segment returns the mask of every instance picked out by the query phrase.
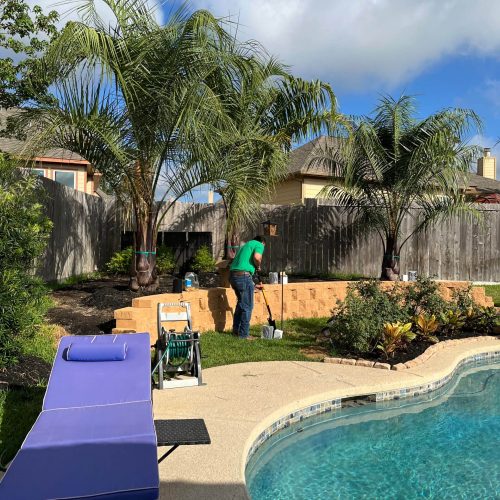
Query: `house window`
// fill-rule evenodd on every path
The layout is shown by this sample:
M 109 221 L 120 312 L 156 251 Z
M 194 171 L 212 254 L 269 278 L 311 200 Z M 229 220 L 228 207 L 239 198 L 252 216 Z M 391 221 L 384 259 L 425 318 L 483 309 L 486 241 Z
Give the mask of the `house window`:
M 44 175 L 44 170 L 42 169 L 33 169 L 33 173 L 37 175 L 38 176 L 39 176 L 43 177 Z
M 74 189 L 75 187 L 75 174 L 74 172 L 62 171 L 55 171 L 55 181 L 60 183 L 66 186 L 70 187 Z

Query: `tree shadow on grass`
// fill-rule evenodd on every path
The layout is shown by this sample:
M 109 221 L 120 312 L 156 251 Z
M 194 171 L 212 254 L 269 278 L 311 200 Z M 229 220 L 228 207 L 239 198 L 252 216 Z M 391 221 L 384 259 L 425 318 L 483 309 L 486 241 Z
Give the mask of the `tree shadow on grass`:
M 45 391 L 45 387 L 23 387 L 21 388 L 11 388 L 6 390 L 0 391 L 0 462 L 3 467 L 14 457 L 37 418 L 41 410 Z

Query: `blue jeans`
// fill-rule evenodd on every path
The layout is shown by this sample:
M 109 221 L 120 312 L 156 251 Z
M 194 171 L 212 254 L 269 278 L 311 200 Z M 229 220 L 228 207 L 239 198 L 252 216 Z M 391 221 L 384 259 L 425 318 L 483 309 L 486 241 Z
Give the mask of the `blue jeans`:
M 250 321 L 254 304 L 254 284 L 250 274 L 244 275 L 231 275 L 230 279 L 230 283 L 235 292 L 237 299 L 237 305 L 234 313 L 233 328 L 233 333 L 238 335 L 241 338 L 248 338 L 249 334 Z

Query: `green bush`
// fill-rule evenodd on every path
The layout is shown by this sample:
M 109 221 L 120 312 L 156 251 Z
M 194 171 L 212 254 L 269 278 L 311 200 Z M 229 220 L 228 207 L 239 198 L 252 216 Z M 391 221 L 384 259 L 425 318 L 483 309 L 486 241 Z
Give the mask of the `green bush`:
M 406 323 L 410 321 L 410 315 L 406 307 L 401 307 L 401 293 L 398 287 L 388 291 L 382 290 L 377 280 L 368 280 L 349 285 L 345 301 L 338 301 L 338 308 L 334 311 L 333 316 L 329 321 L 329 326 L 335 346 L 342 350 L 353 351 L 364 353 L 373 351 L 383 335 L 385 323 Z
M 51 303 L 42 280 L 34 276 L 36 261 L 43 253 L 53 224 L 44 214 L 44 208 L 40 202 L 44 193 L 37 177 L 31 174 L 22 173 L 13 162 L 0 155 L 0 367 L 16 361 L 24 342 L 33 337 Z
M 122 274 L 128 275 L 130 273 L 132 257 L 133 257 L 134 251 L 132 247 L 129 247 L 115 253 L 105 267 L 107 272 L 117 275 Z M 157 247 L 156 261 L 157 269 L 160 274 L 169 273 L 173 272 L 175 265 L 174 253 L 170 248 L 163 246 Z
M 109 262 L 105 265 L 106 271 L 112 274 L 130 274 L 132 256 L 133 256 L 133 247 L 128 247 L 115 253 L 111 258 Z
M 170 274 L 174 271 L 176 264 L 173 251 L 171 248 L 164 246 L 160 246 L 157 250 L 157 258 L 156 263 L 159 274 Z
M 449 309 L 449 305 L 442 297 L 439 291 L 438 283 L 430 277 L 418 277 L 416 282 L 406 287 L 404 294 L 404 300 L 406 305 L 409 309 L 409 313 L 413 316 L 417 316 L 423 313 L 430 316 L 434 315 L 438 318 Z
M 392 288 L 383 291 L 378 280 L 364 281 L 349 285 L 347 295 L 344 301 L 338 301 L 338 306 L 329 322 L 332 339 L 335 347 L 345 351 L 361 353 L 372 352 L 376 346 L 384 340 L 384 325 L 397 323 L 404 324 L 413 323 L 413 329 L 422 339 L 432 342 L 448 335 L 453 335 L 463 330 L 490 333 L 495 326 L 496 318 L 494 309 L 481 307 L 472 300 L 472 287 L 454 292 L 452 302 L 447 302 L 440 296 L 438 284 L 430 278 L 419 278 L 416 283 L 404 287 L 396 285 Z M 431 330 L 423 327 L 424 320 L 429 321 L 431 317 L 437 323 Z
M 212 255 L 210 248 L 207 246 L 201 246 L 195 254 L 193 263 L 192 267 L 194 271 L 201 272 L 212 272 L 215 270 L 216 262 Z

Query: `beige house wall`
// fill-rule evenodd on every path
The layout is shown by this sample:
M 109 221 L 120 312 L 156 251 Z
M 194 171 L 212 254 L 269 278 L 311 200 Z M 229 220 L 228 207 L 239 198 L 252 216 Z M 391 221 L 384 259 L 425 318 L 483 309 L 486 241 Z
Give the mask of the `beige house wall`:
M 304 177 L 303 182 L 303 199 L 310 198 L 317 198 L 324 187 L 328 184 L 328 180 L 321 178 L 322 179 L 308 177 Z
M 94 194 L 93 184 L 94 185 L 92 177 L 87 175 L 87 166 L 79 164 L 70 165 L 66 163 L 48 162 L 41 161 L 37 162 L 35 169 L 40 169 L 44 171 L 44 177 L 55 181 L 55 171 L 75 172 L 75 190 L 89 194 Z
M 271 198 L 270 203 L 278 205 L 299 204 L 303 202 L 302 191 L 302 180 L 298 179 L 291 179 L 279 184 L 275 192 Z

